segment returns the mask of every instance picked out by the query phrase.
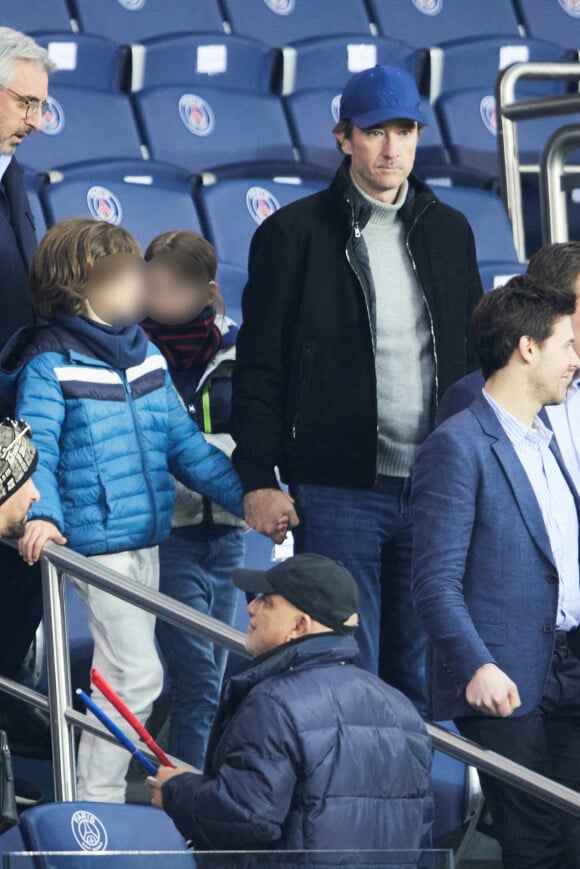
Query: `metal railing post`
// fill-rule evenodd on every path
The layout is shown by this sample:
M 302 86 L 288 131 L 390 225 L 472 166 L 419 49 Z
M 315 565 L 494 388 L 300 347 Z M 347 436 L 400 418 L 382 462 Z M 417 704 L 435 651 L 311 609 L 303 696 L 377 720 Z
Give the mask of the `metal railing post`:
M 72 708 L 72 693 L 70 681 L 70 667 L 67 631 L 65 577 L 50 561 L 47 557 L 43 556 L 41 560 L 44 612 L 46 639 L 48 690 L 52 748 L 55 797 L 56 801 L 74 801 L 76 797 L 76 773 L 74 733 L 67 719 L 67 711 Z
M 569 238 L 566 194 L 562 185 L 562 179 L 565 173 L 565 161 L 570 151 L 580 146 L 580 124 L 563 126 L 550 137 L 543 150 L 540 163 L 540 199 L 542 226 L 542 239 L 544 243 L 566 242 Z

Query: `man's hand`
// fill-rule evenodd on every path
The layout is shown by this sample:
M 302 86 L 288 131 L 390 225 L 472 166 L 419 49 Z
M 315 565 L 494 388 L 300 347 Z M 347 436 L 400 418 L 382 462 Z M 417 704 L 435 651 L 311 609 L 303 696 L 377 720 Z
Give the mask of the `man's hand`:
M 246 494 L 244 500 L 245 522 L 260 533 L 267 535 L 276 543 L 282 543 L 286 536 L 288 528 L 294 528 L 300 523 L 294 505 L 294 499 L 288 494 L 278 489 L 259 489 Z
M 176 776 L 187 772 L 190 770 L 179 768 L 174 768 L 162 766 L 158 769 L 155 779 L 162 785 L 167 781 Z M 151 787 L 151 803 L 155 808 L 163 809 L 163 800 L 161 787 Z
M 478 669 L 466 687 L 465 694 L 468 703 L 474 708 L 486 714 L 499 717 L 509 717 L 521 704 L 517 686 L 503 671 L 494 664 L 488 663 Z
M 49 540 L 61 545 L 66 544 L 67 540 L 53 523 L 41 519 L 28 521 L 25 526 L 25 530 L 23 535 L 19 541 L 18 548 L 20 554 L 27 564 L 31 565 L 38 561 L 41 556 L 43 548 Z

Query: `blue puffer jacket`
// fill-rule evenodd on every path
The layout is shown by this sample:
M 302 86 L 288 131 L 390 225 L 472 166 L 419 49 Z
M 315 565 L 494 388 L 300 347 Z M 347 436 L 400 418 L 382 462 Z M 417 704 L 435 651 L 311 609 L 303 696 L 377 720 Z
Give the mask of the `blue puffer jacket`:
M 431 824 L 433 809 L 430 778 L 431 749 L 424 725 L 411 703 L 399 692 L 353 664 L 359 651 L 354 638 L 332 634 L 321 634 L 282 646 L 227 682 L 208 748 L 205 776 L 184 773 L 163 785 L 163 805 L 183 835 L 201 850 L 417 849 Z
M 67 537 L 69 546 L 81 554 L 90 555 L 152 546 L 169 537 L 175 497 L 172 474 L 184 484 L 218 502 L 238 516 L 243 512 L 242 489 L 229 461 L 221 451 L 209 445 L 180 402 L 167 371 L 165 359 L 136 326 L 132 333 L 134 340 L 127 353 L 119 353 L 119 363 L 125 356 L 132 364 L 121 368 L 95 357 L 90 341 L 90 328 L 78 318 L 63 318 L 69 322 L 17 333 L 0 358 L 4 396 L 16 379 L 16 413 L 30 424 L 39 455 L 39 464 L 34 479 L 42 499 L 33 508 L 29 517 L 51 520 Z

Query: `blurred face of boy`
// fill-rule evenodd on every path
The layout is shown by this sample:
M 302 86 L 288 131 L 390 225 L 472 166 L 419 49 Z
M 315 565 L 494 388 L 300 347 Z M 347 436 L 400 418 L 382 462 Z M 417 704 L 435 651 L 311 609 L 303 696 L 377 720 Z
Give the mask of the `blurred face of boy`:
M 96 264 L 87 287 L 85 308 L 87 316 L 97 321 L 110 325 L 129 325 L 137 323 L 142 319 L 145 302 L 144 264 L 140 257 L 132 254 L 113 254 Z
M 395 203 L 400 188 L 411 172 L 414 164 L 419 135 L 417 122 L 401 119 L 386 122 L 365 130 L 354 126 L 350 138 L 343 137 L 338 139 L 343 153 L 351 157 L 351 170 L 356 183 L 370 196 L 388 204 Z
M 4 536 L 10 538 L 18 538 L 22 536 L 28 515 L 32 505 L 40 500 L 40 495 L 33 482 L 32 479 L 28 479 L 19 489 L 0 506 L 0 536 Z
M 170 326 L 182 325 L 195 319 L 206 307 L 214 302 L 218 286 L 215 281 L 193 280 L 164 262 L 153 259 L 147 264 L 146 275 L 146 286 L 145 309 L 146 316 L 159 323 Z

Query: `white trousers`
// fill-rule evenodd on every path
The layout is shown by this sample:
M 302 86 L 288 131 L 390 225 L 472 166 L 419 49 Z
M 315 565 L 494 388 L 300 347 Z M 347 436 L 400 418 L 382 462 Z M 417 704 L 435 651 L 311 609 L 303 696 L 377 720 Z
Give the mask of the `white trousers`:
M 155 616 L 81 581 L 74 581 L 85 607 L 89 628 L 94 641 L 93 667 L 99 671 L 143 725 L 151 713 L 153 703 L 161 692 L 163 684 L 163 670 L 154 642 Z M 80 800 L 124 803 L 126 787 L 125 778 L 131 757 L 128 751 L 83 730 L 80 742 L 77 763 L 77 793 Z M 157 590 L 159 586 L 159 560 L 157 547 L 93 556 L 96 561 L 141 585 Z M 98 690 L 92 687 L 91 697 L 134 742 L 139 738 L 130 726 Z

